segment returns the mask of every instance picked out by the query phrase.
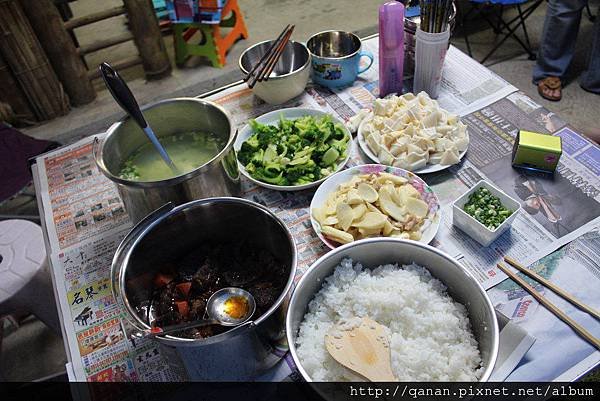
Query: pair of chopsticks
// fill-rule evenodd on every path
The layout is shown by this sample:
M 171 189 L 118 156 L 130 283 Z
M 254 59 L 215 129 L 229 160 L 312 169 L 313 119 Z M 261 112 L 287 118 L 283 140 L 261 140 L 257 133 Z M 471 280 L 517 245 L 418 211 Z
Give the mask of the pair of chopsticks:
M 252 68 L 244 79 L 244 82 L 247 82 L 249 87 L 253 88 L 256 82 L 267 81 L 275 66 L 282 54 L 289 40 L 294 29 L 295 25 L 288 25 L 280 34 L 256 64 Z
M 537 291 L 523 279 L 511 271 L 500 262 L 496 266 L 522 287 L 534 297 L 539 302 L 574 330 L 578 334 L 600 350 L 600 340 L 568 316 Z M 575 306 L 591 315 L 600 321 L 600 312 L 597 310 L 585 304 L 557 286 L 544 278 L 533 271 L 528 269 L 513 259 L 505 256 L 504 260 L 513 267 L 552 290 L 555 293 Z
M 452 0 L 420 0 L 420 7 L 421 21 L 420 26 L 423 31 L 434 33 L 446 32 L 448 21 L 453 5 Z

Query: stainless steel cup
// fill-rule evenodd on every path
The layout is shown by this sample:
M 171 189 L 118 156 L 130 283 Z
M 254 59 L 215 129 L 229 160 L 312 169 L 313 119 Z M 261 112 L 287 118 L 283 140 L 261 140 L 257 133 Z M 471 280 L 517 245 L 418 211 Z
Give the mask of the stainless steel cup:
M 358 75 L 368 70 L 373 63 L 374 58 L 372 53 L 366 50 L 362 50 L 362 43 L 359 37 L 350 32 L 338 31 L 331 30 L 317 33 L 310 37 L 307 42 L 307 46 L 312 58 L 312 78 L 313 82 L 325 87 L 340 87 L 350 85 L 356 80 Z M 367 66 L 360 68 L 360 59 L 365 56 L 370 60 Z
M 209 101 L 193 98 L 175 98 L 154 103 L 142 108 L 147 121 L 160 139 L 174 134 L 195 131 L 211 132 L 222 140 L 225 145 L 217 155 L 205 164 L 187 173 L 165 180 L 146 182 L 127 180 L 118 176 L 124 161 L 137 149 L 149 141 L 141 129 L 128 117 L 110 127 L 104 139 L 95 141 L 93 151 L 96 162 L 101 172 L 116 184 L 130 218 L 135 223 L 154 210 L 167 203 L 181 204 L 197 199 L 218 196 L 240 195 L 240 178 L 233 145 L 237 132 L 227 111 L 219 105 Z
M 269 309 L 261 316 L 254 316 L 251 320 L 224 333 L 203 339 L 184 338 L 171 335 L 156 338 L 160 346 L 161 354 L 173 368 L 180 371 L 184 369 L 190 380 L 252 380 L 276 364 L 287 350 L 285 331 L 285 313 L 296 270 L 297 256 L 295 244 L 290 232 L 283 222 L 265 207 L 253 202 L 238 198 L 210 198 L 191 202 L 178 206 L 166 205 L 150 214 L 130 231 L 119 246 L 113 260 L 111 271 L 113 295 L 133 326 L 141 331 L 149 329 L 147 315 L 135 307 L 151 298 L 153 276 L 166 264 L 175 263 L 203 242 L 235 242 L 247 240 L 250 245 L 266 249 L 276 257 L 285 267 L 287 282 L 280 295 Z

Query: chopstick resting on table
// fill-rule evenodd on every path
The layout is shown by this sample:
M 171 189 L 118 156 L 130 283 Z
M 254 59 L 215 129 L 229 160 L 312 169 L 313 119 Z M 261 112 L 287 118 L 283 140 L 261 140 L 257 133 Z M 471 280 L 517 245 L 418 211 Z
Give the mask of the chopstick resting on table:
M 591 315 L 600 321 L 600 312 L 592 307 L 585 304 L 573 296 L 540 275 L 522 265 L 512 258 L 505 256 L 504 259 L 507 263 L 520 271 L 526 275 L 544 285 L 555 293 L 575 306 Z
M 501 263 L 498 263 L 497 266 L 514 281 L 522 287 L 534 297 L 539 302 L 560 319 L 572 328 L 575 332 L 593 345 L 600 351 L 600 340 L 592 335 L 591 333 L 568 316 L 546 298 L 538 292 L 523 279 Z
M 264 54 L 248 73 L 244 79 L 245 82 L 248 82 L 248 87 L 253 88 L 256 82 L 267 81 L 284 50 L 294 29 L 295 25 L 288 25 L 275 40 Z

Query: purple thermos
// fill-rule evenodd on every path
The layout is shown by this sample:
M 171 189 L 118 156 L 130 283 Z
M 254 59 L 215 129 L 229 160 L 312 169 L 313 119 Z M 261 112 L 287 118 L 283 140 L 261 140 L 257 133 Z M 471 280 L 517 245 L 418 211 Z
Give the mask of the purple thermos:
M 404 44 L 404 23 L 405 7 L 401 2 L 395 1 L 389 1 L 380 6 L 379 11 L 379 86 L 380 98 L 392 93 L 402 94 L 403 82 Z

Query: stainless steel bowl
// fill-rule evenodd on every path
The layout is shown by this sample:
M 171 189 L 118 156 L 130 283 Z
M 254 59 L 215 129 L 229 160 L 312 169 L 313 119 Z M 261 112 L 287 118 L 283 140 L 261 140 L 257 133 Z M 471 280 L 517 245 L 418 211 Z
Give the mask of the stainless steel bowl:
M 251 244 L 269 250 L 286 268 L 287 282 L 279 297 L 264 314 L 221 334 L 201 339 L 184 338 L 171 335 L 157 337 L 163 357 L 179 370 L 185 369 L 190 380 L 252 380 L 277 363 L 286 351 L 274 352 L 278 348 L 285 347 L 285 313 L 296 270 L 297 257 L 295 244 L 290 232 L 283 222 L 265 207 L 245 199 L 224 197 L 199 200 L 175 207 L 169 203 L 150 214 L 130 231 L 119 246 L 113 260 L 111 269 L 112 293 L 131 324 L 140 331 L 150 328 L 146 314 L 135 307 L 151 298 L 153 276 L 165 265 L 173 263 L 205 241 L 230 242 L 249 240 Z
M 311 266 L 298 283 L 293 293 L 288 309 L 286 324 L 287 337 L 293 359 L 304 379 L 310 382 L 312 379 L 304 369 L 296 352 L 296 340 L 299 326 L 307 311 L 308 304 L 320 289 L 326 277 L 330 276 L 343 258 L 348 257 L 370 268 L 389 263 L 409 264 L 413 262 L 428 269 L 430 273 L 448 287 L 448 294 L 456 301 L 462 304 L 467 308 L 474 335 L 478 342 L 484 368 L 480 381 L 487 381 L 492 371 L 497 357 L 499 332 L 496 317 L 493 306 L 485 291 L 473 276 L 453 258 L 433 247 L 418 242 L 388 238 L 374 238 L 354 242 L 337 248 L 323 256 Z
M 116 184 L 130 218 L 135 223 L 154 210 L 167 203 L 181 204 L 197 199 L 215 196 L 237 196 L 240 192 L 240 178 L 233 146 L 237 133 L 228 112 L 218 104 L 209 101 L 193 98 L 174 98 L 147 105 L 142 108 L 147 121 L 159 138 L 166 137 L 175 134 L 193 131 L 203 131 L 210 132 L 219 137 L 225 145 L 217 155 L 203 165 L 185 174 L 165 180 L 146 182 L 128 180 L 118 177 L 123 163 L 131 154 L 141 146 L 149 142 L 144 133 L 132 119 L 128 117 L 110 127 L 104 139 L 95 141 L 93 151 L 96 162 L 101 172 Z
M 282 54 L 268 80 L 267 81 L 257 82 L 253 88 L 253 92 L 264 101 L 270 104 L 281 104 L 301 94 L 304 90 L 308 82 L 310 71 L 311 58 L 306 46 L 299 42 L 291 41 L 286 44 Z M 250 47 L 243 52 L 239 59 L 239 67 L 245 76 L 267 51 L 274 41 L 268 40 L 256 44 Z

